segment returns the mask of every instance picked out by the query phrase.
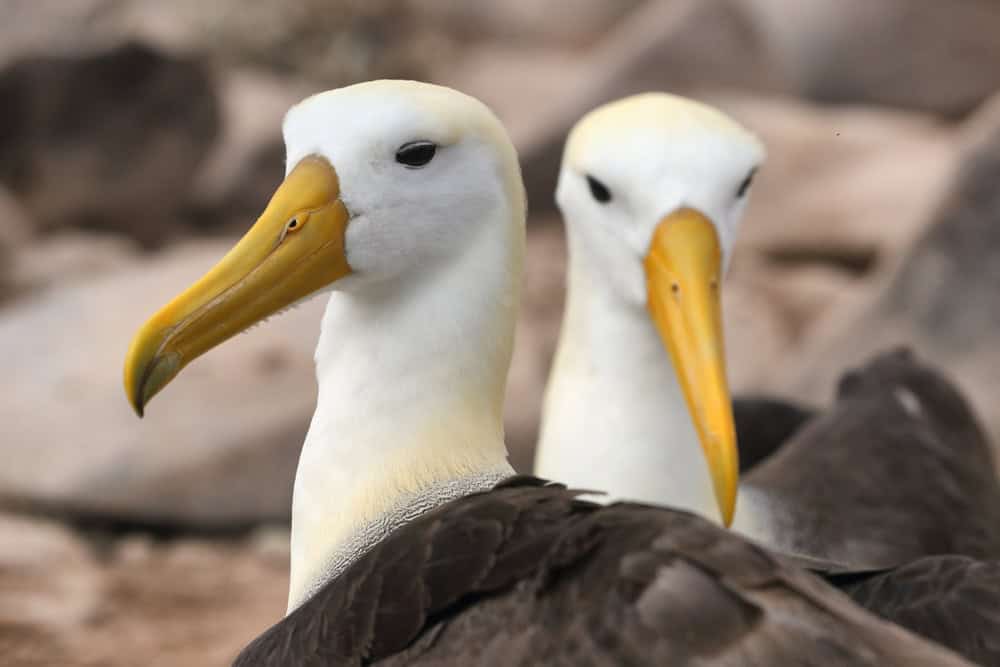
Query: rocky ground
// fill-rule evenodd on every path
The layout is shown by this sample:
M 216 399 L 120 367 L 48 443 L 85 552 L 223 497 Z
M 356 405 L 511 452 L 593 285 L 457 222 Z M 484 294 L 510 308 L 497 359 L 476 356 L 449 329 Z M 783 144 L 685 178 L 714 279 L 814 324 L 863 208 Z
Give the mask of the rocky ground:
M 552 195 L 564 132 L 589 107 L 630 92 L 657 88 L 694 95 L 726 109 L 761 135 L 769 149 L 724 293 L 732 383 L 737 392 L 764 392 L 824 403 L 842 369 L 891 344 L 907 341 L 958 379 L 996 440 L 1000 438 L 1000 356 L 992 351 L 1000 321 L 1000 55 L 1000 8 L 991 0 L 881 0 L 684 0 L 449 2 L 445 0 L 260 2 L 6 0 L 0 36 L 0 346 L 5 395 L 0 404 L 0 499 L 0 656 L 10 665 L 220 665 L 284 611 L 290 482 L 315 395 L 311 359 L 322 303 L 309 303 L 233 341 L 188 369 L 141 422 L 133 417 L 120 389 L 121 360 L 132 332 L 157 305 L 207 268 L 259 212 L 283 171 L 279 124 L 286 107 L 309 92 L 379 76 L 422 78 L 456 86 L 487 101 L 508 125 L 521 153 L 531 207 L 526 290 L 510 387 L 507 427 L 513 462 L 529 469 L 542 392 L 559 325 L 566 252 Z

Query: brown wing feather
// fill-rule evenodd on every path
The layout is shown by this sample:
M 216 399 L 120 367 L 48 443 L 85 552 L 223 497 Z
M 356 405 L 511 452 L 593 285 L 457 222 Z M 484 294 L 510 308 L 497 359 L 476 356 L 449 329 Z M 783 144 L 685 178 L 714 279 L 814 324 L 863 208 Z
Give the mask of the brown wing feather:
M 1000 558 L 1000 484 L 994 472 L 991 449 L 968 404 L 950 381 L 903 349 L 881 355 L 841 380 L 837 402 L 831 409 L 811 420 L 775 453 L 748 473 L 744 485 L 768 496 L 787 529 L 775 547 L 858 566 L 887 568 L 928 555 L 955 553 L 981 558 Z
M 394 532 L 299 608 L 255 640 L 237 659 L 236 665 L 554 665 L 866 665 L 957 665 L 965 663 L 948 653 L 871 617 L 809 574 L 779 564 L 767 552 L 695 516 L 676 511 L 625 504 L 601 507 L 577 500 L 575 492 L 521 478 L 489 492 L 448 503 Z
M 961 556 L 936 556 L 921 559 L 887 572 L 861 577 L 839 584 L 842 589 L 854 600 L 875 614 L 932 640 L 947 646 L 980 665 L 1000 665 L 1000 561 L 981 561 Z

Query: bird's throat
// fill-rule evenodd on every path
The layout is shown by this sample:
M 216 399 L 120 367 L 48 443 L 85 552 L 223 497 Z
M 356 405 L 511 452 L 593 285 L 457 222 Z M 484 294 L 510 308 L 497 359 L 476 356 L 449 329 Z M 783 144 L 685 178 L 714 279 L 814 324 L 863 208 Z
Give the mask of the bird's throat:
M 297 468 L 293 501 L 289 610 L 297 606 L 397 526 L 454 498 L 489 489 L 512 473 L 503 439 L 503 401 L 517 311 L 521 248 L 486 237 L 469 249 L 456 264 L 394 283 L 368 285 L 353 292 L 333 293 L 325 313 L 316 355 L 318 386 L 317 406 Z M 469 262 L 482 268 L 470 272 Z

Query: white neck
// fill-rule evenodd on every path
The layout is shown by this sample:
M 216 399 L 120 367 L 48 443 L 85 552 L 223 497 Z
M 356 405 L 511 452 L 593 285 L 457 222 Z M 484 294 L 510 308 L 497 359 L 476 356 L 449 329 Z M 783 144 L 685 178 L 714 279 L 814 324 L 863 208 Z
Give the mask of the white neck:
M 293 497 L 289 610 L 294 608 L 394 528 L 450 499 L 489 488 L 512 473 L 503 439 L 502 407 L 518 306 L 523 245 L 523 218 L 517 211 L 481 225 L 463 253 L 443 262 L 379 284 L 356 284 L 357 289 L 332 294 L 325 313 L 317 351 L 318 403 L 299 461 Z
M 559 344 L 546 395 L 535 473 L 575 487 L 605 491 L 607 500 L 631 500 L 687 509 L 719 521 L 709 472 L 671 360 L 644 308 L 624 303 L 601 278 L 591 274 L 592 263 L 580 255 L 586 250 L 575 242 L 569 228 L 570 260 L 566 310 Z

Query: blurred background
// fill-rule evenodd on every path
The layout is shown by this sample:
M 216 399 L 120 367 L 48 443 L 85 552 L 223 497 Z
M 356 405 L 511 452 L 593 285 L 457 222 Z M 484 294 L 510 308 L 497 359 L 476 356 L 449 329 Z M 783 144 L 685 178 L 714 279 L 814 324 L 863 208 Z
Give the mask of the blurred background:
M 142 422 L 133 416 L 121 389 L 121 366 L 129 338 L 150 313 L 209 267 L 255 219 L 284 172 L 279 122 L 289 105 L 314 92 L 376 77 L 418 78 L 457 87 L 488 102 L 508 126 L 521 154 L 530 200 L 528 277 L 508 405 L 508 438 L 515 466 L 529 470 L 541 398 L 561 316 L 565 249 L 552 194 L 563 140 L 570 125 L 592 106 L 626 94 L 659 89 L 694 96 L 725 109 L 764 138 L 771 157 L 759 176 L 724 293 L 732 385 L 737 393 L 767 393 L 825 405 L 841 371 L 893 343 L 906 341 L 960 382 L 995 441 L 1000 433 L 1000 333 L 1000 5 L 994 0 L 465 0 L 256 0 L 0 0 L 0 447 L 0 659 L 6 665 L 220 665 L 285 611 L 291 481 L 315 396 L 312 356 L 323 302 L 309 303 L 236 339 L 194 364 L 160 396 Z

